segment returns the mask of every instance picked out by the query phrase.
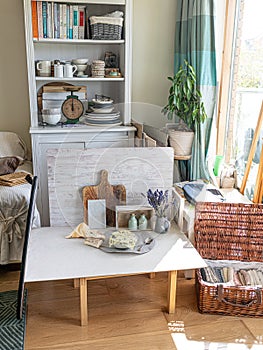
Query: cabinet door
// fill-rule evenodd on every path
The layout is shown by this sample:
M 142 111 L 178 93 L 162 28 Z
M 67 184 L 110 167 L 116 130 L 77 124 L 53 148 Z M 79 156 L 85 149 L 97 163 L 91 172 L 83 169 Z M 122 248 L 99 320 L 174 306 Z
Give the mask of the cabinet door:
M 35 173 L 39 178 L 39 186 L 38 205 L 38 209 L 40 213 L 41 217 L 41 222 L 42 226 L 49 226 L 49 209 L 48 186 L 48 172 L 46 158 L 46 153 L 48 149 L 54 148 L 59 149 L 59 148 L 78 149 L 84 149 L 85 143 L 83 142 L 66 142 L 64 143 L 47 143 L 39 144 L 38 151 L 37 164 L 35 164 Z

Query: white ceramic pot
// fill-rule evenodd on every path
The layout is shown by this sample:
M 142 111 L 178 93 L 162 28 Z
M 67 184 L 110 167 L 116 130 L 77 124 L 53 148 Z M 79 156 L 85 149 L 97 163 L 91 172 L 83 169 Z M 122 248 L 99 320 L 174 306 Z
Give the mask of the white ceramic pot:
M 192 153 L 192 147 L 194 136 L 194 132 L 190 131 L 188 132 L 184 131 L 170 130 L 168 131 L 169 137 L 170 146 L 174 148 L 174 154 L 178 156 L 190 156 Z
M 170 224 L 169 220 L 165 217 L 158 217 L 157 215 L 156 219 L 154 231 L 158 233 L 163 233 L 167 232 L 170 226 Z
M 76 58 L 78 59 L 73 59 L 72 62 L 74 65 L 87 65 L 88 61 L 88 59 L 86 58 Z
M 55 125 L 59 122 L 61 118 L 61 114 L 42 114 L 43 122 L 51 125 Z

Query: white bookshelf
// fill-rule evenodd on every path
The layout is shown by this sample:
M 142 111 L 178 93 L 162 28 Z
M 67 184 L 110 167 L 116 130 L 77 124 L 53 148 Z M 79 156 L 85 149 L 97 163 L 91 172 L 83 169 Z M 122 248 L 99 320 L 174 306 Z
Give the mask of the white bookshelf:
M 32 29 L 32 19 L 31 0 L 23 0 L 28 77 L 28 82 L 30 109 L 32 153 L 34 172 L 39 178 L 40 187 L 38 199 L 38 205 L 43 225 L 49 225 L 49 201 L 47 187 L 47 179 L 46 150 L 52 148 L 84 148 L 119 147 L 134 147 L 134 134 L 135 128 L 130 125 L 131 119 L 131 79 L 132 35 L 132 0 L 78 0 L 58 1 L 50 0 L 50 2 L 87 5 L 89 16 L 95 15 L 100 16 L 118 10 L 124 12 L 124 23 L 122 36 L 120 40 L 67 39 L 33 38 Z M 100 128 L 89 126 L 66 127 L 56 126 L 41 126 L 41 113 L 39 106 L 39 92 L 43 86 L 52 82 L 65 83 L 87 87 L 87 99 L 91 100 L 97 94 L 103 94 L 112 98 L 120 111 L 123 125 L 104 128 Z M 103 59 L 106 51 L 112 51 L 117 55 L 122 76 L 118 78 L 95 78 L 91 77 L 83 78 L 76 77 L 68 78 L 41 77 L 36 75 L 35 65 L 38 60 L 60 60 L 65 61 L 83 57 L 88 58 L 90 64 L 97 59 Z

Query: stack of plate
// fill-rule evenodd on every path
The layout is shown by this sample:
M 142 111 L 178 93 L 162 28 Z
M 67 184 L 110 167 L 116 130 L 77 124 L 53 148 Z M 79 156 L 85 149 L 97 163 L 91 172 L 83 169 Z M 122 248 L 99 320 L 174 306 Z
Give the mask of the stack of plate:
M 120 114 L 119 112 L 115 112 L 113 113 L 109 113 L 105 114 L 99 113 L 88 113 L 85 118 L 83 122 L 86 124 L 96 126 L 112 126 L 121 125 L 122 123 L 120 119 Z
M 86 114 L 84 121 L 84 123 L 89 125 L 104 126 L 112 126 L 121 125 L 122 123 L 120 119 L 120 112 L 115 110 L 113 103 L 113 100 L 110 99 L 104 100 L 92 99 L 93 105 L 94 106 L 90 107 L 90 111 Z
M 105 62 L 101 60 L 94 60 L 92 63 L 91 67 L 92 75 L 93 78 L 103 78 L 105 75 Z

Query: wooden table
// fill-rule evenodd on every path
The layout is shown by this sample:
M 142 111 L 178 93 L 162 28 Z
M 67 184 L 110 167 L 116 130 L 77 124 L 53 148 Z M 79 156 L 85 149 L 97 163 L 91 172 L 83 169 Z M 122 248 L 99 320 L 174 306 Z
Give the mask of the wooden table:
M 139 255 L 135 254 L 113 253 L 107 253 L 101 250 L 85 245 L 83 239 L 64 239 L 73 230 L 69 227 L 45 227 L 32 230 L 29 242 L 28 256 L 25 275 L 25 282 L 31 282 L 70 279 L 78 279 L 80 287 L 80 322 L 83 327 L 88 324 L 88 291 L 87 280 L 133 275 L 156 272 L 168 271 L 168 313 L 174 313 L 176 304 L 176 287 L 177 271 L 191 269 L 200 268 L 206 266 L 205 262 L 191 244 L 185 236 L 176 229 L 171 230 L 171 232 L 157 236 L 154 248 L 148 253 Z

